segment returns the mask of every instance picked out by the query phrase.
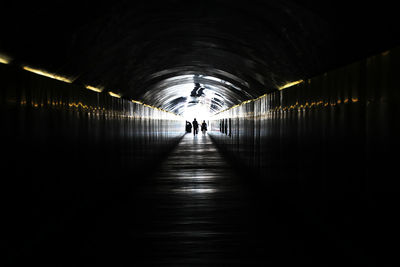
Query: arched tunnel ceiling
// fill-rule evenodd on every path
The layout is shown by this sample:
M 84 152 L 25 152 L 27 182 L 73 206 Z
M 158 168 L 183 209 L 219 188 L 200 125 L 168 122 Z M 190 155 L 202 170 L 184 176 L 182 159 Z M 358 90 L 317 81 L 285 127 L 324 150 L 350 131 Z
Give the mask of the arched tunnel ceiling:
M 188 107 L 202 104 L 214 112 L 275 90 L 285 83 L 314 76 L 339 66 L 395 46 L 399 45 L 399 29 L 393 4 L 383 1 L 358 4 L 347 1 L 306 1 L 284 0 L 246 1 L 209 0 L 197 1 L 166 0 L 162 1 L 114 1 L 107 2 L 59 1 L 49 4 L 35 2 L 25 3 L 16 1 L 2 6 L 0 53 L 8 55 L 13 59 L 13 64 L 29 65 L 72 78 L 74 83 L 99 87 L 120 94 L 125 98 L 137 100 L 181 114 Z

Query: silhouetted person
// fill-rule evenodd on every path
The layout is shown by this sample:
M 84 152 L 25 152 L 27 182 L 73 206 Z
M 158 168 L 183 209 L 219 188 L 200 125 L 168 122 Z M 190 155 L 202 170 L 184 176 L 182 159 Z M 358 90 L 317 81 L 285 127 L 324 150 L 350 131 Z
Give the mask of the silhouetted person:
M 201 130 L 203 134 L 204 136 L 207 130 L 207 125 L 204 119 L 201 125 Z
M 198 127 L 199 125 L 196 119 L 195 117 L 192 123 L 193 127 L 193 133 L 194 135 L 198 134 Z
M 189 133 L 190 133 L 192 128 L 192 124 L 188 121 L 186 121 L 186 132 Z

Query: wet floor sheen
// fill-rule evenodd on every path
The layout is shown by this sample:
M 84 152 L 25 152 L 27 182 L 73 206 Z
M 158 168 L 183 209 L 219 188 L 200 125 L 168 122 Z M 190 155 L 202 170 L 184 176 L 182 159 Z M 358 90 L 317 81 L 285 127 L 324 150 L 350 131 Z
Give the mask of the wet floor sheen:
M 187 134 L 150 179 L 134 194 L 134 198 L 128 202 L 131 209 L 136 202 L 135 213 L 128 217 L 125 227 L 130 229 L 127 242 L 134 242 L 138 245 L 133 251 L 129 245 L 122 248 L 128 251 L 121 252 L 124 258 L 128 255 L 132 256 L 129 261 L 138 263 L 138 266 L 289 266 L 303 264 L 310 266 L 336 266 L 344 261 L 352 261 L 358 257 L 360 252 L 340 237 L 330 224 L 321 222 L 318 217 L 306 215 L 308 209 L 296 204 L 302 198 L 301 193 L 278 191 L 259 185 L 253 177 L 242 171 L 240 176 L 233 170 L 239 170 L 226 161 L 208 136 Z
M 296 205 L 302 197 L 300 193 L 293 195 L 294 191 L 270 189 L 267 185 L 262 186 L 249 174 L 236 175 L 234 166 L 229 165 L 208 136 L 186 134 L 174 150 L 159 165 L 155 161 L 153 173 L 147 175 L 139 170 L 133 173 L 119 172 L 108 180 L 110 188 L 115 189 L 98 193 L 103 197 L 95 199 L 88 198 L 81 200 L 79 205 L 55 202 L 54 207 L 62 216 L 49 218 L 47 223 L 40 222 L 41 228 L 35 229 L 39 236 L 27 238 L 14 255 L 14 261 L 22 261 L 33 262 L 48 266 L 200 266 L 289 266 L 301 264 L 307 266 L 339 266 L 344 261 L 349 261 L 362 255 L 345 238 L 341 238 L 329 222 L 322 222 L 319 217 L 308 215 L 304 205 Z
M 334 266 L 336 259 L 343 260 L 343 251 L 337 254 L 337 239 L 330 230 L 321 228 L 320 221 L 304 221 L 304 211 L 296 209 L 292 201 L 287 201 L 288 194 L 276 193 L 261 186 L 257 186 L 253 177 L 238 176 L 221 154 L 208 136 L 186 134 L 178 145 L 155 171 L 152 176 L 144 179 L 132 189 L 127 188 L 126 193 L 119 197 L 113 197 L 114 201 L 105 212 L 96 219 L 96 227 L 88 238 L 82 250 L 87 262 L 105 262 L 120 266 L 289 266 L 295 264 L 304 264 L 316 266 Z
M 208 136 L 187 134 L 158 170 L 148 187 L 142 194 L 143 199 L 147 204 L 151 203 L 153 211 L 148 219 L 146 231 L 141 235 L 151 249 L 145 253 L 149 256 L 147 263 L 160 265 L 183 266 L 210 266 L 226 266 L 237 265 L 242 260 L 247 258 L 245 249 L 248 232 L 248 228 L 246 224 L 246 207 L 245 194 L 238 184 L 238 178 L 218 151 Z
M 239 168 L 228 163 L 208 136 L 186 134 L 175 148 L 162 162 L 155 161 L 151 173 L 145 166 L 131 173 L 124 170 L 118 170 L 106 180 L 109 190 L 100 191 L 93 186 L 86 196 L 77 196 L 75 200 L 42 201 L 39 206 L 49 208 L 35 211 L 40 215 L 21 220 L 14 226 L 12 244 L 8 245 L 10 261 L 19 265 L 34 263 L 39 266 L 186 266 L 325 266 L 341 266 L 343 262 L 360 262 L 369 267 L 365 252 L 354 245 L 351 239 L 341 235 L 333 222 L 322 220 L 318 214 L 328 207 L 319 207 L 314 199 L 309 200 L 301 191 L 270 183 L 262 183 L 245 172 L 235 173 Z

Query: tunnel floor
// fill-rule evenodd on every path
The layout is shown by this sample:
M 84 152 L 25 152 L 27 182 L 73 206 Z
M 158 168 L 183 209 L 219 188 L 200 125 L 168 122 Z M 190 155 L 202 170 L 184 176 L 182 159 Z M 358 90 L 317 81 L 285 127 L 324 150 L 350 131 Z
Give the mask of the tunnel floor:
M 153 216 L 149 221 L 150 227 L 142 237 L 150 242 L 149 247 L 152 247 L 150 262 L 156 263 L 161 265 L 168 264 L 187 266 L 199 265 L 204 266 L 211 264 L 222 266 L 233 266 L 249 255 L 242 248 L 247 247 L 249 231 L 246 196 L 244 191 L 240 187 L 238 178 L 230 166 L 222 157 L 208 135 L 197 135 L 187 134 L 182 140 L 178 146 L 169 156 L 155 175 L 154 183 L 143 193 L 147 203 L 152 203 Z M 246 258 L 246 262 L 252 260 Z
M 303 217 L 304 211 L 299 210 L 293 203 L 254 185 L 244 182 L 253 178 L 239 176 L 215 146 L 209 136 L 186 134 L 178 145 L 155 171 L 153 175 L 131 193 L 129 199 L 111 204 L 107 212 L 97 220 L 97 228 L 87 240 L 85 249 L 81 250 L 88 262 L 96 261 L 135 266 L 265 266 L 270 264 L 274 266 L 287 266 L 287 264 L 303 264 L 319 266 L 334 266 L 345 261 L 360 263 L 360 251 L 350 246 L 332 229 L 318 225 L 318 219 L 313 223 Z
M 37 262 L 42 266 L 47 264 L 61 266 L 88 266 L 102 264 L 117 266 L 268 266 L 286 266 L 290 264 L 313 266 L 333 266 L 345 262 L 361 263 L 364 256 L 361 251 L 353 247 L 338 235 L 333 228 L 304 218 L 304 210 L 299 210 L 293 202 L 277 196 L 264 188 L 244 182 L 252 179 L 249 173 L 248 177 L 239 176 L 218 150 L 209 136 L 186 134 L 177 146 L 149 177 L 143 177 L 140 182 L 126 188 L 118 194 L 102 201 L 98 201 L 79 209 L 70 208 L 64 217 L 53 218 L 53 222 L 35 230 L 41 236 L 30 242 L 25 242 L 17 261 Z M 134 174 L 125 174 L 137 180 Z
M 252 259 L 247 258 L 249 252 L 242 248 L 251 246 L 249 242 L 248 214 L 246 198 L 246 193 L 240 186 L 238 177 L 218 151 L 208 135 L 198 135 L 186 134 L 177 147 L 171 153 L 142 190 L 139 197 L 146 205 L 144 212 L 145 221 L 137 230 L 134 235 L 143 247 L 141 255 L 146 255 L 146 258 L 139 259 L 142 263 L 154 266 L 227 266 L 240 265 L 241 260 L 246 259 L 245 263 L 250 263 Z

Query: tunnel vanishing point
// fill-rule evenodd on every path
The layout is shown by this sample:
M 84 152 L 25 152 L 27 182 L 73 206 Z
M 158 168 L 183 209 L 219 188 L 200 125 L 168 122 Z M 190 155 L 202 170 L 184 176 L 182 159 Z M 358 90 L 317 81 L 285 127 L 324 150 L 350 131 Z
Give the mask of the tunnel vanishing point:
M 194 1 L 166 0 L 89 2 L 61 0 L 51 4 L 15 1 L 1 4 L 0 66 L 1 184 L 1 266 L 189 266 L 398 266 L 398 241 L 400 237 L 398 213 L 400 185 L 398 176 L 400 124 L 400 27 L 395 5 L 388 1 L 353 2 L 347 1 L 303 1 L 291 0 L 235 1 L 216 0 Z M 207 121 L 208 131 L 204 134 L 185 133 L 185 121 Z

